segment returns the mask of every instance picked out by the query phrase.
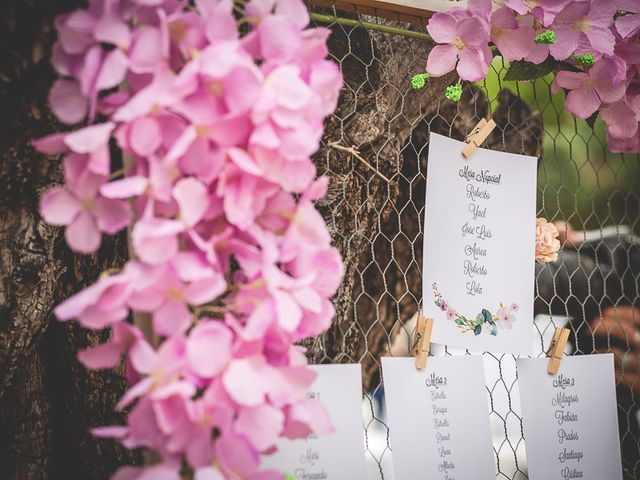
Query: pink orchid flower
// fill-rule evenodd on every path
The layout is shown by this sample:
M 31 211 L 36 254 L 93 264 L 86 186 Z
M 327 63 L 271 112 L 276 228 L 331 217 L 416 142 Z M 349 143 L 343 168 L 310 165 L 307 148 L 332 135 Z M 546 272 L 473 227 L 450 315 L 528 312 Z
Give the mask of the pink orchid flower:
M 556 15 L 553 27 L 557 37 L 556 42 L 550 46 L 550 51 L 554 58 L 563 60 L 571 56 L 578 48 L 581 42 L 589 45 L 593 51 L 608 55 L 614 54 L 615 38 L 611 30 L 616 9 L 614 0 L 601 0 L 593 2 L 573 2 L 567 5 L 561 12 Z
M 154 330 L 160 335 L 169 336 L 180 334 L 189 327 L 194 319 L 194 315 L 188 306 L 198 306 L 211 302 L 226 290 L 226 283 L 221 274 L 209 268 L 205 272 L 185 267 L 179 263 L 183 257 L 176 254 L 172 262 L 158 267 L 151 274 L 154 280 L 147 287 L 136 291 L 129 299 L 130 306 L 136 310 L 152 313 Z
M 479 18 L 456 18 L 452 13 L 436 13 L 431 19 L 428 26 L 429 35 L 439 44 L 432 49 L 428 57 L 426 71 L 435 76 L 441 76 L 456 69 L 462 80 L 471 81 L 478 81 L 486 76 L 492 58 L 492 54 L 488 47 L 489 35 L 489 25 Z
M 52 189 L 45 193 L 40 202 L 40 211 L 44 219 L 52 225 L 66 226 L 65 233 L 65 239 L 71 248 L 82 253 L 91 253 L 96 251 L 100 245 L 102 232 L 109 234 L 114 234 L 127 226 L 130 221 L 130 210 L 127 204 L 123 202 L 102 197 L 99 193 L 99 189 L 105 180 L 103 176 L 96 175 L 84 168 L 84 159 L 79 156 L 72 154 L 65 159 L 65 175 L 67 182 L 64 187 Z
M 491 39 L 498 49 L 506 61 L 521 60 L 530 55 L 535 44 L 534 39 L 536 34 L 533 28 L 527 25 L 520 25 L 514 13 L 510 8 L 502 7 L 493 12 L 491 16 Z
M 554 80 L 553 88 L 554 92 L 561 88 L 570 90 L 566 99 L 566 106 L 569 111 L 580 118 L 587 119 L 604 103 L 615 103 L 624 96 L 626 89 L 626 83 L 612 84 L 613 75 L 609 60 L 603 59 L 591 68 L 588 73 L 563 71 L 558 72 Z

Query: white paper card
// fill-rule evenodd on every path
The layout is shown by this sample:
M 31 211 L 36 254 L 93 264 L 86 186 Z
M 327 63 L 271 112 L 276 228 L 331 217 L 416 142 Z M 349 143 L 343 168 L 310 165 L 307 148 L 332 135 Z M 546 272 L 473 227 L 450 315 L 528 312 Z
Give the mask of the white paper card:
M 467 8 L 467 0 L 379 0 L 385 3 L 389 3 L 393 5 L 407 6 L 427 11 L 438 12 L 445 12 L 455 7 L 462 8 Z
M 482 358 L 478 356 L 449 356 L 445 357 L 429 357 L 426 370 L 416 370 L 414 358 L 382 357 L 383 377 L 395 476 L 396 480 L 428 479 L 433 480 L 496 480 L 495 463 L 492 447 L 487 396 L 484 378 Z
M 536 179 L 537 158 L 479 149 L 467 161 L 461 153 L 465 143 L 432 133 L 430 139 L 425 215 L 423 287 L 423 308 L 426 316 L 434 318 L 432 342 L 482 351 L 530 354 L 532 342 L 535 252 Z
M 517 363 L 523 420 L 524 435 L 530 480 L 567 480 L 571 479 L 594 480 L 622 480 L 622 475 L 615 389 L 613 354 L 574 356 L 563 358 L 557 375 L 547 374 L 548 358 L 533 359 L 521 358 Z
M 322 480 L 365 480 L 365 457 L 363 433 L 361 364 L 334 364 L 332 365 L 314 365 L 310 366 L 318 375 L 309 393 L 309 398 L 319 399 L 327 410 L 336 431 L 330 436 L 318 437 L 314 435 L 298 440 L 281 440 L 278 444 L 279 449 L 275 454 L 263 457 L 262 465 L 267 468 L 275 468 L 292 475 L 297 480 L 317 479 Z

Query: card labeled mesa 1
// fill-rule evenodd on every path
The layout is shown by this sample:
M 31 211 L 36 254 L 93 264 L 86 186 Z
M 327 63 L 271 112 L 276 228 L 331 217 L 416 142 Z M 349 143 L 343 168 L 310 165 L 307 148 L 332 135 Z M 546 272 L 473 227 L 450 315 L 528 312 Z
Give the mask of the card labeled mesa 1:
M 310 366 L 318 375 L 309 393 L 309 397 L 321 402 L 327 410 L 336 431 L 332 435 L 319 437 L 312 434 L 305 439 L 289 440 L 284 439 L 278 442 L 278 450 L 275 454 L 262 457 L 262 467 L 277 469 L 284 473 L 291 475 L 294 479 L 341 480 L 345 479 L 364 480 L 366 475 L 362 410 L 361 364 L 335 364 L 333 365 L 314 365 Z
M 414 358 L 382 357 L 383 376 L 395 480 L 427 479 L 432 480 L 495 480 L 496 476 L 482 358 L 478 356 L 450 356 L 446 357 L 430 357 L 425 370 L 416 370 Z
M 532 346 L 535 255 L 535 230 L 537 158 L 478 148 L 468 160 L 460 153 L 467 144 L 432 133 L 430 139 L 427 179 L 424 234 L 423 307 L 425 316 L 435 318 L 431 342 L 480 351 L 530 354 Z
M 619 442 L 613 354 L 572 356 L 563 358 L 557 375 L 547 374 L 548 358 L 535 359 L 519 358 L 517 363 L 523 422 L 525 446 L 530 480 L 564 480 L 571 479 L 594 480 L 622 480 L 620 446 Z

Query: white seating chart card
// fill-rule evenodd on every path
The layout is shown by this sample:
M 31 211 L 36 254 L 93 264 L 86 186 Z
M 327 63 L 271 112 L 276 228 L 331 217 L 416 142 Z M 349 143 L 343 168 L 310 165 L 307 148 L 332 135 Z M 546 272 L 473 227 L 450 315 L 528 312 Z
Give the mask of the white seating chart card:
M 537 158 L 478 148 L 469 160 L 461 155 L 465 143 L 432 133 L 430 139 L 425 211 L 423 285 L 423 308 L 426 316 L 434 318 L 432 342 L 475 350 L 524 354 L 531 354 L 533 319 Z
M 496 480 L 494 455 L 492 449 L 488 407 L 482 360 L 479 356 L 429 357 L 426 370 L 416 370 L 414 358 L 382 357 L 383 378 L 390 433 L 390 442 L 396 480 L 428 479 L 433 480 Z
M 274 468 L 290 475 L 297 480 L 315 479 L 322 480 L 339 480 L 346 479 L 365 480 L 365 455 L 363 433 L 361 364 L 334 364 L 332 365 L 314 365 L 310 366 L 318 375 L 309 393 L 309 397 L 320 400 L 327 410 L 336 431 L 330 436 L 319 437 L 312 435 L 305 439 L 293 440 L 282 440 L 278 442 L 278 450 L 275 454 L 263 457 L 262 464 L 265 468 Z
M 615 388 L 613 354 L 574 356 L 563 358 L 557 375 L 548 375 L 547 370 L 548 359 L 519 359 L 517 364 L 522 408 L 524 435 L 530 480 L 567 480 L 571 479 L 594 480 L 622 480 Z

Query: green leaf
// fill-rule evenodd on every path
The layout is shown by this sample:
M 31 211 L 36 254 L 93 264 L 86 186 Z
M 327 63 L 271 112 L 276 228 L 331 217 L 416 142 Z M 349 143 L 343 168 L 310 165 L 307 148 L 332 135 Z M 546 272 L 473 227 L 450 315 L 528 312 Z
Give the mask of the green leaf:
M 474 335 L 479 335 L 482 331 L 482 325 L 477 325 L 474 330 Z
M 481 324 L 482 323 L 484 322 L 484 317 L 483 313 L 479 313 L 476 318 L 476 322 Z
M 464 326 L 465 324 L 463 320 L 459 318 L 456 318 L 455 321 L 456 324 L 460 326 Z
M 294 475 L 289 473 L 284 473 L 283 478 L 283 480 L 296 480 Z
M 525 61 L 512 61 L 504 77 L 504 81 L 525 81 L 540 78 L 552 72 L 558 66 L 558 62 L 549 55 L 546 60 L 539 64 L 535 64 Z
M 484 318 L 484 322 L 489 323 L 493 323 L 493 317 L 491 313 L 487 309 L 483 309 L 482 312 L 482 314 Z

